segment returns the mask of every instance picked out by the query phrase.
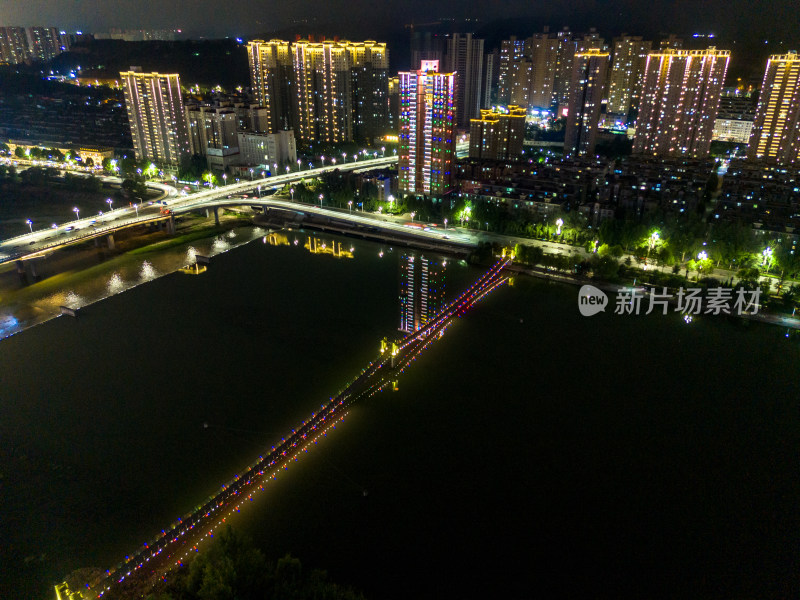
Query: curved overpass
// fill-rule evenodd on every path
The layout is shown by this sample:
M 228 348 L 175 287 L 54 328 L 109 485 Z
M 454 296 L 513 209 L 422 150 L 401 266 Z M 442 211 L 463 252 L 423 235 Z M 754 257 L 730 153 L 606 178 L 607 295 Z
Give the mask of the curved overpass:
M 111 234 L 121 229 L 171 218 L 160 213 L 160 205 L 148 205 L 137 209 L 126 207 L 115 209 L 100 216 L 92 216 L 70 222 L 53 229 L 39 230 L 0 242 L 0 264 L 34 258 L 68 245 Z M 227 196 L 251 191 L 260 186 L 267 188 L 278 187 L 335 171 L 358 171 L 385 168 L 397 162 L 397 156 L 392 156 L 313 169 L 240 182 L 179 197 L 176 188 L 162 184 L 150 183 L 150 187 L 161 189 L 168 201 L 169 208 L 176 214 L 226 205 L 267 204 L 263 199 L 251 199 L 232 202 Z M 121 178 L 107 176 L 104 181 L 121 184 Z M 308 205 L 296 205 L 307 209 Z

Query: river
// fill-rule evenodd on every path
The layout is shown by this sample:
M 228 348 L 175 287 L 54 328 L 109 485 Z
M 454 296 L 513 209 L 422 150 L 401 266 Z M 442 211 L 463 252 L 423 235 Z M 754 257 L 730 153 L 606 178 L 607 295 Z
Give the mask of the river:
M 345 423 L 241 515 L 239 525 L 273 558 L 290 551 L 308 566 L 327 568 L 333 580 L 361 588 L 369 598 L 520 597 L 573 595 L 588 588 L 600 595 L 739 597 L 788 595 L 798 587 L 798 414 L 800 349 L 777 328 L 708 317 L 687 324 L 678 316 L 579 315 L 576 288 L 520 277 L 500 288 L 452 326 L 400 379 L 398 392 L 384 392 L 352 410 Z M 98 271 L 71 291 L 82 300 L 79 318 L 18 320 L 19 333 L 0 341 L 0 598 L 52 598 L 52 585 L 74 569 L 90 566 L 109 568 L 212 493 L 309 414 L 375 356 L 382 336 L 398 336 L 401 249 L 316 234 L 327 250 L 335 245 L 353 258 L 309 253 L 306 233 L 292 232 L 266 240 L 263 231 L 242 228 L 203 274 L 173 272 L 186 257 L 187 247 L 145 257 L 156 274 L 142 276 L 142 257 Z M 454 260 L 447 262 L 445 280 L 452 295 L 481 273 Z M 191 243 L 200 252 L 214 253 L 214 240 Z M 107 288 L 116 272 L 126 291 Z

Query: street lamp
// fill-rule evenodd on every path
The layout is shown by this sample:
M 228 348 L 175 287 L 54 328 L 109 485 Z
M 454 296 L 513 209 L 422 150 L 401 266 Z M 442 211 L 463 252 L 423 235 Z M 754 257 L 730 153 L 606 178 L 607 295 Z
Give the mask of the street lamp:
M 76 213 L 76 220 L 80 219 L 79 218 L 79 208 L 77 207 L 75 207 L 71 210 Z
M 353 203 L 351 199 L 349 202 L 348 200 L 349 210 L 351 214 L 352 212 L 352 203 Z
M 286 173 L 289 174 L 290 172 L 290 168 L 288 164 L 285 169 L 286 169 Z
M 109 211 L 113 210 L 112 209 L 112 206 L 113 200 L 110 198 L 109 197 L 106 201 L 106 202 L 109 206 Z
M 136 212 L 136 216 L 138 219 L 138 204 L 133 204 L 133 206 Z
M 763 261 L 762 263 L 763 265 L 767 265 L 771 259 L 771 258 L 773 254 L 771 247 L 767 247 L 762 253 L 763 257 Z
M 381 149 L 382 157 L 385 157 L 385 147 L 382 146 Z
M 297 159 L 298 172 L 300 171 L 301 159 Z
M 32 227 L 32 221 L 31 219 L 27 219 L 26 222 L 26 224 L 28 224 L 30 228 L 31 233 L 33 232 Z
M 254 169 L 252 168 L 249 169 L 249 170 L 251 177 L 251 182 L 253 179 Z
M 705 260 L 708 258 L 708 254 L 704 251 L 701 251 L 697 256 L 698 260 Z
M 647 255 L 648 259 L 651 251 L 657 244 L 660 238 L 659 232 L 655 231 L 649 236 L 647 244 L 648 244 L 648 251 Z
M 325 156 L 322 156 L 320 157 L 322 166 L 324 169 Z
M 343 162 L 346 163 L 346 159 L 347 155 L 346 152 L 343 152 L 342 154 Z
M 293 201 L 294 188 L 292 188 L 294 187 L 290 188 L 290 193 L 292 201 Z
M 446 217 L 444 220 L 444 229 L 447 230 L 447 226 L 448 220 Z
M 320 208 L 322 208 L 323 194 L 319 194 Z
M 412 223 L 414 222 L 414 218 L 416 214 L 415 212 L 411 212 L 411 215 Z
M 259 199 L 261 196 L 261 187 L 259 184 L 257 187 L 257 195 Z
M 278 164 L 277 163 L 273 163 L 274 170 L 272 171 L 276 174 L 274 175 L 277 175 L 278 168 Z
M 336 159 L 335 158 L 331 158 L 331 161 L 334 166 L 335 166 L 336 162 Z
M 561 229 L 563 225 L 563 220 L 560 218 L 556 220 L 557 231 L 556 233 L 557 235 L 561 235 Z
M 224 182 L 223 185 L 226 185 L 227 179 L 227 174 L 225 173 L 223 173 L 222 177 Z

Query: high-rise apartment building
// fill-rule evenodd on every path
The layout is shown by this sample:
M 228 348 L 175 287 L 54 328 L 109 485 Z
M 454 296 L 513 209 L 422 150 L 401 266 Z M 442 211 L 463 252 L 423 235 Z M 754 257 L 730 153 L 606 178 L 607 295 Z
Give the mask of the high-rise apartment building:
M 484 39 L 475 39 L 471 33 L 463 34 L 455 33 L 448 41 L 446 64 L 446 70 L 456 73 L 456 104 L 458 108 L 458 126 L 465 128 L 469 126 L 469 120 L 478 115 L 481 105 L 481 96 L 483 89 L 483 81 Z
M 270 133 L 294 127 L 299 137 L 307 141 L 344 142 L 356 140 L 370 142 L 389 131 L 389 90 L 388 52 L 385 44 L 372 41 L 359 42 L 302 40 L 292 43 L 279 40 L 261 41 L 251 41 L 248 47 L 252 85 L 259 103 L 268 109 L 270 117 Z
M 438 196 L 451 190 L 454 178 L 456 105 L 455 100 L 455 73 L 438 73 L 439 65 L 437 61 L 422 61 L 420 70 L 399 73 L 400 85 L 400 115 L 398 169 L 398 186 L 402 193 Z
M 31 55 L 27 39 L 25 28 L 21 27 L 0 27 L 0 63 L 9 64 L 20 64 L 30 60 Z
M 482 109 L 480 118 L 471 120 L 470 127 L 470 137 L 469 158 L 500 160 L 518 159 L 522 154 L 525 128 L 526 109 L 518 106 L 510 105 L 506 108 Z
M 186 120 L 192 154 L 205 156 L 208 148 L 219 149 L 237 148 L 237 131 L 239 124 L 239 119 L 237 114 L 232 108 L 197 105 L 188 105 L 186 109 Z
M 627 123 L 627 117 L 631 109 L 638 106 L 639 91 L 642 76 L 648 55 L 652 48 L 652 42 L 643 40 L 641 36 L 630 36 L 624 35 L 613 39 L 613 64 L 609 78 L 607 112 L 622 117 Z
M 570 101 L 568 107 L 565 137 L 564 155 L 573 157 L 593 154 L 595 146 L 601 103 L 604 98 L 610 53 L 595 49 L 591 49 L 585 52 L 580 52 L 575 54 L 570 85 Z
M 401 271 L 399 299 L 400 303 L 400 321 L 399 330 L 407 333 L 411 333 L 422 328 L 444 307 L 445 291 L 445 263 L 438 259 L 412 254 L 404 254 L 401 258 Z
M 515 63 L 524 58 L 525 46 L 525 41 L 512 36 L 510 40 L 504 40 L 501 42 L 500 55 L 498 85 L 498 102 L 503 103 L 508 103 L 511 97 L 512 81 Z
M 543 108 L 548 108 L 553 104 L 556 66 L 558 62 L 559 39 L 544 33 L 534 34 L 528 41 L 531 66 L 528 91 L 528 106 Z
M 389 127 L 390 131 L 396 133 L 399 127 L 400 106 L 399 97 L 399 77 L 391 77 L 389 80 L 388 90 L 389 96 Z
M 267 109 L 269 125 L 267 133 L 274 133 L 281 130 L 293 128 L 297 122 L 293 59 L 293 55 L 290 42 L 274 40 L 267 41 L 255 40 L 248 43 L 248 54 L 252 88 L 259 104 Z
M 641 87 L 642 93 L 634 140 L 633 151 L 637 153 L 667 156 L 685 156 L 702 157 L 708 154 L 724 81 L 730 58 L 730 51 L 711 48 L 704 50 L 688 50 L 668 49 L 648 55 Z
M 33 61 L 45 62 L 69 49 L 69 37 L 64 33 L 53 27 L 0 27 L 0 64 L 18 64 Z
M 386 44 L 373 41 L 363 42 L 343 42 L 349 57 L 352 81 L 352 91 L 353 139 L 373 143 L 389 131 L 389 60 Z
M 572 33 L 566 27 L 556 34 L 555 39 L 557 43 L 556 48 L 556 62 L 554 70 L 553 87 L 553 102 L 557 105 L 557 109 L 559 116 L 563 116 L 563 112 L 567 109 L 570 97 L 569 92 L 569 87 L 572 75 L 572 69 L 574 57 L 577 50 L 577 42 Z
M 493 98 L 493 92 L 496 87 L 498 76 L 499 61 L 500 53 L 496 48 L 493 52 L 486 53 L 484 61 L 483 77 L 482 108 L 490 108 Z
M 182 158 L 190 154 L 190 146 L 179 78 L 177 74 L 144 73 L 139 69 L 133 67 L 128 71 L 120 73 L 123 84 L 127 111 L 135 153 L 137 159 L 148 159 L 158 163 L 173 165 L 179 165 Z
M 445 59 L 447 44 L 447 36 L 443 34 L 427 31 L 414 30 L 411 34 L 411 42 L 410 46 L 411 54 L 411 70 L 418 69 L 423 60 L 427 61 L 436 60 L 443 65 Z
M 28 43 L 32 60 L 42 62 L 50 60 L 59 54 L 69 49 L 68 40 L 66 33 L 63 37 L 57 28 L 50 27 L 29 27 L 27 30 Z
M 794 51 L 786 54 L 769 56 L 762 85 L 748 149 L 748 158 L 795 166 L 800 165 L 800 58 Z

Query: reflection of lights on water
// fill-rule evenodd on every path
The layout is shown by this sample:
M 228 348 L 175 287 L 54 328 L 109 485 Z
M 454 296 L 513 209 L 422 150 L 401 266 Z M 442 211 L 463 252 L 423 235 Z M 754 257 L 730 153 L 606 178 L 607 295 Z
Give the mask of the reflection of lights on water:
M 267 238 L 265 235 L 262 240 L 263 243 L 266 244 L 267 244 Z
M 228 242 L 223 239 L 217 239 L 213 242 L 213 246 L 214 250 L 221 251 L 229 248 L 230 246 Z
M 156 272 L 152 264 L 147 261 L 144 261 L 141 268 L 140 273 L 140 277 L 144 280 L 153 280 L 156 276 Z
M 196 260 L 197 250 L 192 246 L 190 246 L 187 250 L 187 256 L 188 260 L 190 263 L 195 261 Z
M 109 293 L 114 294 L 119 292 L 124 288 L 124 283 L 119 273 L 114 272 L 106 285 Z
M 253 229 L 253 233 L 255 237 L 262 236 L 265 232 L 266 231 L 262 228 L 260 227 L 256 227 Z
M 231 230 L 227 232 L 226 235 L 229 239 L 234 239 L 236 236 L 236 232 L 232 230 Z
M 66 293 L 64 300 L 64 304 L 72 308 L 79 308 L 84 299 L 81 296 L 72 291 Z
M 12 315 L 4 315 L 0 317 L 0 337 L 4 337 L 10 335 L 17 328 L 19 324 L 17 319 Z

